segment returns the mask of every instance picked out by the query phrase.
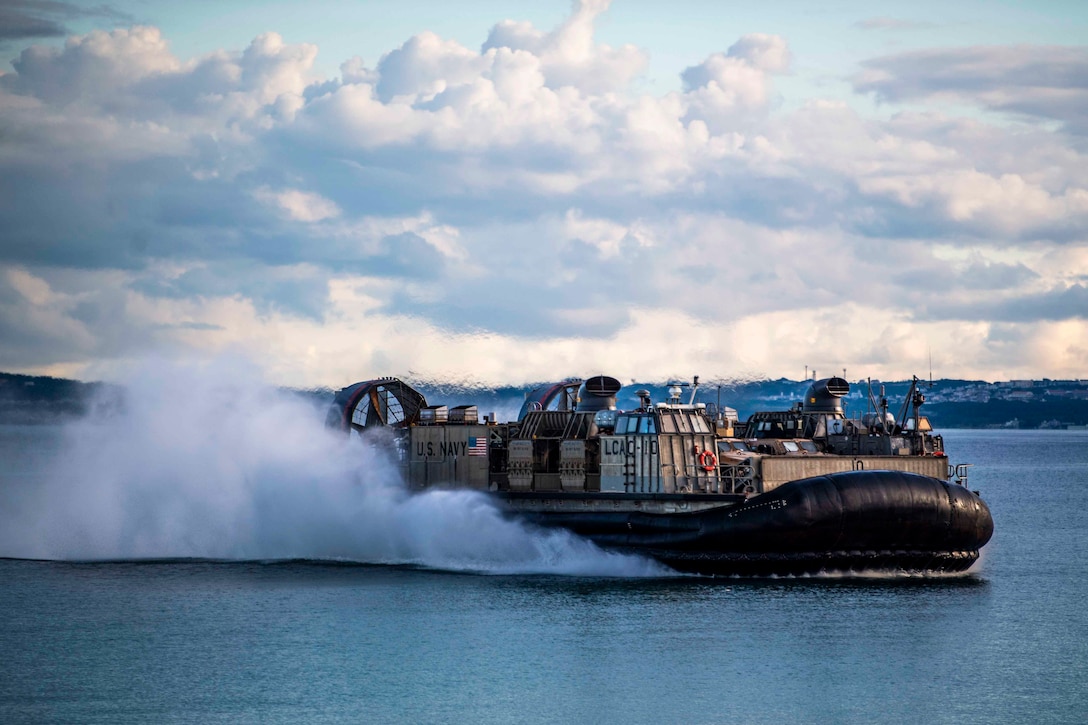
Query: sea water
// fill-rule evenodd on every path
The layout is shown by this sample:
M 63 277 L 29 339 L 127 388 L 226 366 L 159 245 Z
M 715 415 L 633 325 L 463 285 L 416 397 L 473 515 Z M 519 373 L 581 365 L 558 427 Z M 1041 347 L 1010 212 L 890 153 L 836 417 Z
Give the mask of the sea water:
M 924 722 L 1083 722 L 1088 720 L 1088 431 L 946 431 L 952 462 L 973 462 L 968 485 L 980 491 L 994 513 L 995 535 L 971 573 L 953 577 L 837 577 L 721 579 L 676 576 L 648 561 L 608 554 L 570 535 L 538 532 L 505 520 L 477 494 L 407 497 L 381 451 L 325 434 L 316 413 L 268 389 L 198 376 L 185 382 L 186 397 L 170 387 L 137 381 L 123 413 L 61 427 L 0 427 L 0 649 L 0 722 L 631 722 L 635 723 Z

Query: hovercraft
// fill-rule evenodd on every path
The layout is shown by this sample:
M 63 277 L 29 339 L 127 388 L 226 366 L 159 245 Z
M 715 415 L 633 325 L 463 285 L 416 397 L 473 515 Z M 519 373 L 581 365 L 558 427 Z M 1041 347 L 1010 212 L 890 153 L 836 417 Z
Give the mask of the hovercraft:
M 719 575 L 803 574 L 823 571 L 936 573 L 966 571 L 993 534 L 993 517 L 978 493 L 967 488 L 967 464 L 950 465 L 940 437 L 920 411 L 924 398 L 916 378 L 898 417 L 891 414 L 883 395 L 877 410 L 858 419 L 847 418 L 841 403 L 851 386 L 838 377 L 811 382 L 804 399 L 788 411 L 758 412 L 742 423 L 732 409 L 696 403 L 697 377 L 688 402 L 681 402 L 684 384 L 671 384 L 668 399 L 654 403 L 648 390 L 637 390 L 638 405 L 629 410 L 617 409 L 618 379 L 602 375 L 549 384 L 530 391 L 516 421 L 498 422 L 493 414 L 480 418 L 476 405 L 428 405 L 425 397 L 399 378 L 384 378 L 357 383 L 338 392 L 328 418 L 329 426 L 362 432 L 379 427 L 391 432 L 396 458 L 411 489 L 460 488 L 487 491 L 511 514 L 540 526 L 566 528 L 606 549 L 646 555 L 680 571 Z

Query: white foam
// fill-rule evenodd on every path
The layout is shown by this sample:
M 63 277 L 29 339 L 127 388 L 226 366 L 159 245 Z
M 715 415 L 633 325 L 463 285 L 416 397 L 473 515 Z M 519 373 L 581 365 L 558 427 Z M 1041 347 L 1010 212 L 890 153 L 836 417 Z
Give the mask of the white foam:
M 66 427 L 63 445 L 32 492 L 23 492 L 17 516 L 1 514 L 0 556 L 69 560 L 187 558 L 254 560 L 319 559 L 398 564 L 492 573 L 543 573 L 596 576 L 656 576 L 671 572 L 645 559 L 602 551 L 593 544 L 562 530 L 537 530 L 504 517 L 485 494 L 465 491 L 437 491 L 410 495 L 383 447 L 324 428 L 324 411 L 261 382 L 259 373 L 246 363 L 220 361 L 196 365 L 146 364 L 135 372 L 127 388 L 123 412 L 93 415 Z

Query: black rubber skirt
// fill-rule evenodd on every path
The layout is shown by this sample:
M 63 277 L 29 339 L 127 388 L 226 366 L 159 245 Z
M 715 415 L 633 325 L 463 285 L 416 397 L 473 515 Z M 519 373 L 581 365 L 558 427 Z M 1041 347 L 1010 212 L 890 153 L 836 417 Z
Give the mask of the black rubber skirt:
M 793 481 L 736 505 L 689 513 L 659 514 L 635 512 L 541 512 L 528 517 L 540 525 L 566 527 L 606 548 L 642 553 L 681 571 L 715 574 L 795 574 L 825 571 L 959 572 L 970 567 L 993 534 L 993 519 L 988 507 L 975 493 L 961 486 L 922 475 L 893 471 L 851 471 Z

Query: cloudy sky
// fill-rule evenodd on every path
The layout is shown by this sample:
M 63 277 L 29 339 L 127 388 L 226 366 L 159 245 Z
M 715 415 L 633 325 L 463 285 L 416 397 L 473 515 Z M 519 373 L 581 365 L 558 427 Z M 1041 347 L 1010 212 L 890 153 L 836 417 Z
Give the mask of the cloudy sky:
M 135 361 L 238 354 L 253 358 L 280 384 L 337 386 L 383 373 L 506 384 L 604 372 L 623 378 L 801 376 L 805 368 L 890 379 L 928 374 L 984 379 L 1088 377 L 1088 2 L 840 2 L 818 10 L 813 3 L 603 0 L 518 3 L 493 0 L 305 3 L 0 0 L 0 370 L 97 379 L 120 379 Z

